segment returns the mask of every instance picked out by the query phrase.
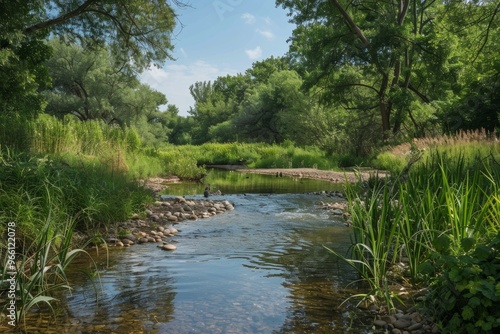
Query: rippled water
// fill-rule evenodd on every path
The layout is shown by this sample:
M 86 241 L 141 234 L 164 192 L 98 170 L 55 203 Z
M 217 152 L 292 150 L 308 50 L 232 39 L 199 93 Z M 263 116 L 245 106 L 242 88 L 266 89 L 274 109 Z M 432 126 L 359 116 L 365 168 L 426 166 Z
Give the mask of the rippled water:
M 40 332 L 119 333 L 319 333 L 368 332 L 363 324 L 371 322 L 354 316 L 350 309 L 339 310 L 338 306 L 347 297 L 338 290 L 357 278 L 352 270 L 326 250 L 323 245 L 346 254 L 350 240 L 350 229 L 315 204 L 324 199 L 319 195 L 297 194 L 234 194 L 219 197 L 235 204 L 235 210 L 208 219 L 183 222 L 175 226 L 181 231 L 175 238 L 177 250 L 172 252 L 160 251 L 155 244 L 135 245 L 131 248 L 112 249 L 108 265 L 103 254 L 96 258 L 100 269 L 100 280 L 84 275 L 82 270 L 88 267 L 83 262 L 69 273 L 74 289 L 71 295 L 65 295 L 65 310 L 60 314 L 61 326 L 37 324 Z M 188 196 L 195 199 L 200 196 Z

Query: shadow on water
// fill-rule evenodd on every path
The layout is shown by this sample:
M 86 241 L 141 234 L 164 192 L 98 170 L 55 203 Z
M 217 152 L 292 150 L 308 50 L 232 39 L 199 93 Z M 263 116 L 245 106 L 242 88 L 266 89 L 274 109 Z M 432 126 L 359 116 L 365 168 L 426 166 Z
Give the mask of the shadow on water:
M 176 242 L 177 250 L 173 252 L 160 251 L 154 244 L 135 245 L 129 248 L 110 249 L 109 264 L 103 251 L 95 257 L 100 267 L 101 283 L 96 304 L 95 285 L 99 284 L 98 280 L 82 273 L 90 266 L 82 261 L 67 272 L 74 288 L 71 294 L 60 296 L 62 304 L 56 324 L 47 320 L 30 320 L 30 333 L 277 333 L 370 333 L 369 320 L 358 317 L 349 303 L 342 310 L 338 307 L 347 297 L 342 289 L 357 278 L 353 270 L 336 258 L 322 246 L 326 246 L 342 253 L 347 253 L 350 242 L 350 231 L 339 218 L 333 217 L 316 204 L 320 201 L 332 200 L 320 195 L 306 194 L 306 192 L 339 190 L 338 185 L 322 182 L 313 186 L 306 180 L 298 180 L 233 173 L 217 174 L 216 178 L 212 173 L 207 180 L 227 195 L 212 198 L 228 200 L 235 204 L 235 210 L 203 220 L 181 222 L 176 226 L 181 232 L 170 242 Z M 196 185 L 187 198 L 202 199 L 203 186 Z M 179 189 L 171 187 L 171 195 L 179 195 Z M 294 194 L 282 191 L 292 187 Z M 262 184 L 282 182 L 278 185 Z M 305 185 L 299 189 L 295 184 Z

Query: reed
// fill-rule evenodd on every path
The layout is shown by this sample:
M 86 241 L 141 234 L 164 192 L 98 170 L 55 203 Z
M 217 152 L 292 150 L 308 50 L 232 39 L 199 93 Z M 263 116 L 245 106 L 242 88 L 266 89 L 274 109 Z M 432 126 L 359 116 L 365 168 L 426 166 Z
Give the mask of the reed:
M 342 257 L 350 264 L 357 269 L 362 279 L 370 285 L 369 293 L 356 296 L 383 302 L 389 311 L 394 309 L 393 295 L 388 288 L 394 279 L 393 271 L 403 262 L 406 269 L 399 273 L 399 280 L 409 282 L 416 286 L 425 282 L 429 284 L 435 276 L 429 278 L 425 268 L 432 264 L 437 255 L 445 248 L 452 256 L 461 256 L 471 250 L 471 244 L 483 244 L 494 238 L 500 228 L 498 203 L 500 175 L 498 162 L 490 152 L 482 157 L 478 155 L 472 159 L 464 153 L 457 152 L 451 155 L 437 149 L 429 154 L 425 162 L 415 165 L 403 175 L 395 175 L 390 179 L 383 182 L 370 182 L 371 187 L 356 185 L 345 185 L 351 209 L 353 229 L 352 257 Z
M 70 265 L 74 258 L 80 254 L 86 255 L 90 260 L 97 273 L 97 267 L 88 253 L 82 248 L 71 249 L 72 236 L 76 225 L 74 219 L 68 219 L 63 226 L 56 227 L 52 226 L 54 223 L 49 215 L 46 223 L 40 231 L 36 240 L 26 249 L 22 251 L 23 256 L 18 266 L 16 278 L 17 286 L 17 322 L 25 324 L 25 317 L 28 312 L 34 308 L 40 308 L 40 304 L 48 305 L 52 311 L 52 304 L 58 301 L 53 297 L 54 293 L 63 290 L 71 290 L 70 284 L 65 274 L 66 268 Z
M 386 169 L 394 173 L 398 173 L 402 172 L 409 158 L 416 152 L 423 152 L 424 154 L 422 161 L 436 161 L 431 155 L 439 153 L 445 155 L 450 158 L 450 161 L 457 161 L 462 158 L 464 163 L 470 167 L 478 163 L 477 156 L 485 157 L 491 154 L 498 162 L 500 159 L 500 150 L 499 139 L 495 135 L 482 130 L 474 131 L 460 131 L 452 135 L 446 135 L 435 137 L 416 138 L 410 142 L 401 144 L 394 147 L 388 147 L 378 154 L 372 163 L 373 167 L 381 169 Z

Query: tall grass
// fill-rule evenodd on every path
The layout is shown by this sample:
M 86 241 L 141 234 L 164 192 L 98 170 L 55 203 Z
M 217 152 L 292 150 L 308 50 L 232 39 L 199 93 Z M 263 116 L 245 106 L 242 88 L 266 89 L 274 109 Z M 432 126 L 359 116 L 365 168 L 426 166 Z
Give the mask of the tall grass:
M 14 153 L 10 151 L 2 151 L 0 155 L 0 218 L 4 221 L 12 221 L 18 224 L 18 236 L 27 243 L 33 241 L 41 227 L 40 222 L 50 215 L 56 221 L 64 221 L 68 216 L 76 218 L 76 230 L 91 232 L 101 227 L 105 227 L 112 223 L 125 220 L 133 213 L 143 210 L 143 205 L 151 200 L 149 192 L 130 181 L 126 174 L 115 173 L 107 168 L 88 160 L 80 160 L 81 164 L 75 166 L 69 165 L 63 160 L 49 157 L 39 158 L 23 153 Z M 0 226 L 0 232 L 3 232 L 4 226 Z
M 17 262 L 15 279 L 16 285 L 16 323 L 25 325 L 25 318 L 27 314 L 35 308 L 39 309 L 46 305 L 53 311 L 53 304 L 58 300 L 53 297 L 53 293 L 62 289 L 66 290 L 70 290 L 71 288 L 65 273 L 66 269 L 77 255 L 82 254 L 87 255 L 92 260 L 89 254 L 82 248 L 71 248 L 71 242 L 75 224 L 75 220 L 69 219 L 61 226 L 52 226 L 55 224 L 49 216 L 36 238 L 31 244 L 20 252 L 25 255 Z M 6 270 L 7 266 L 3 262 L 1 270 L 3 280 L 9 276 Z M 95 263 L 93 269 L 97 269 Z
M 424 266 L 445 248 L 453 256 L 461 256 L 471 250 L 471 244 L 484 244 L 496 236 L 500 227 L 498 202 L 500 177 L 500 166 L 490 151 L 483 156 L 478 155 L 472 158 L 459 152 L 449 154 L 437 149 L 430 152 L 424 162 L 415 165 L 404 175 L 393 175 L 392 179 L 372 183 L 371 189 L 358 185 L 346 185 L 348 198 L 351 208 L 353 231 L 352 258 L 343 258 L 358 270 L 362 279 L 370 285 L 370 292 L 360 296 L 383 302 L 389 311 L 395 308 L 388 285 L 398 284 L 397 280 L 406 280 L 417 286 L 426 282 Z M 405 262 L 405 270 L 395 278 L 393 272 L 400 262 Z
M 439 153 L 458 161 L 456 158 L 461 157 L 463 163 L 469 166 L 478 163 L 477 157 L 485 157 L 491 155 L 498 161 L 500 160 L 500 148 L 499 139 L 493 134 L 486 133 L 483 129 L 475 131 L 460 131 L 453 135 L 446 135 L 438 137 L 421 138 L 415 139 L 411 142 L 392 147 L 387 148 L 378 155 L 372 163 L 373 167 L 385 169 L 397 174 L 403 171 L 409 159 L 416 152 L 424 152 L 423 160 L 435 161 L 431 154 Z
M 333 169 L 338 167 L 338 161 L 333 157 L 327 157 L 325 153 L 317 148 L 313 147 L 304 148 L 296 147 L 292 143 L 287 143 L 280 145 L 273 145 L 258 143 L 226 143 L 222 144 L 218 143 L 208 143 L 198 146 L 191 145 L 175 146 L 168 146 L 160 149 L 160 154 L 165 157 L 186 157 L 188 156 L 196 161 L 198 165 L 227 164 L 244 165 L 250 168 L 306 168 Z

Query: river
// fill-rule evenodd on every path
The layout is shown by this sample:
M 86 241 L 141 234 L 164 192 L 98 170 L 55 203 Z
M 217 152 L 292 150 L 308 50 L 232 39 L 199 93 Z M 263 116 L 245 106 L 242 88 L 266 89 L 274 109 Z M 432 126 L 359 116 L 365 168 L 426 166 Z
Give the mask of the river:
M 82 259 L 68 271 L 68 276 L 73 288 L 72 293 L 63 295 L 57 325 L 41 321 L 34 325 L 40 333 L 302 333 L 370 333 L 371 319 L 363 318 L 350 302 L 340 305 L 350 294 L 343 289 L 357 278 L 353 270 L 327 250 L 325 246 L 343 254 L 347 253 L 350 243 L 350 230 L 341 218 L 333 216 L 317 204 L 321 201 L 341 200 L 310 192 L 314 191 L 339 189 L 338 185 L 322 181 L 302 180 L 227 173 L 223 178 L 236 178 L 248 182 L 246 186 L 230 190 L 221 179 L 212 179 L 211 186 L 224 190 L 225 195 L 211 197 L 215 200 L 227 200 L 234 204 L 235 210 L 206 219 L 181 222 L 175 226 L 180 232 L 173 238 L 178 250 L 171 252 L 160 251 L 155 244 L 135 245 L 129 248 L 111 249 L 108 257 L 104 252 L 92 253 L 99 268 L 99 276 L 91 275 L 88 264 Z M 190 199 L 202 199 L 202 186 L 183 184 L 169 189 L 164 196 L 178 195 L 181 191 Z M 253 186 L 260 182 L 266 183 L 265 188 Z

